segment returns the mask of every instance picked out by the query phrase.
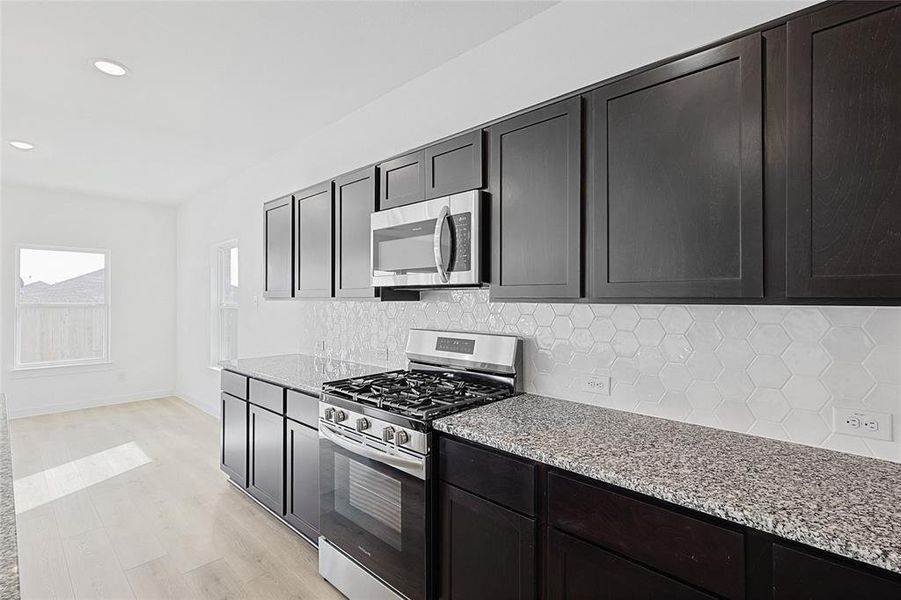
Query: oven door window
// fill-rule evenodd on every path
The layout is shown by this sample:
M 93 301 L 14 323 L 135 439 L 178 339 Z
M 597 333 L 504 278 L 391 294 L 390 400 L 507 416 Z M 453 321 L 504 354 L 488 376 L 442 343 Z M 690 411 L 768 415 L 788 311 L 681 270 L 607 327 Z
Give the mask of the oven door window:
M 426 582 L 426 482 L 381 463 L 358 455 L 334 444 L 326 439 L 320 438 L 320 531 L 331 543 L 356 560 L 399 591 L 412 598 L 424 597 Z

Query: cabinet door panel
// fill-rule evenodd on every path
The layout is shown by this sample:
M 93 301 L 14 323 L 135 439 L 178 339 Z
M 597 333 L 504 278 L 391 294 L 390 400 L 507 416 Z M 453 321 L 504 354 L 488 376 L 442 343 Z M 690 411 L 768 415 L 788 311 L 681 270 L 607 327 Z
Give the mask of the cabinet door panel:
M 250 461 L 248 491 L 276 514 L 282 515 L 284 504 L 284 417 L 250 404 L 250 425 L 249 429 Z
M 605 86 L 587 96 L 589 102 L 587 163 L 588 171 L 589 257 L 591 273 L 589 295 L 598 298 L 621 297 L 763 297 L 762 199 L 762 61 L 760 35 L 756 34 Z
M 869 569 L 857 568 L 841 562 L 821 558 L 777 543 L 773 548 L 773 596 L 774 600 L 839 600 L 851 598 L 865 598 L 869 600 L 885 600 L 901 598 L 901 576 L 886 572 L 885 576 L 874 575 Z
M 616 555 L 549 527 L 548 534 L 548 544 L 547 587 L 549 600 L 629 600 L 666 598 L 673 600 L 694 600 L 715 598 Z
M 294 194 L 296 224 L 295 229 L 297 254 L 295 262 L 297 268 L 295 274 L 296 296 L 302 298 L 327 298 L 332 296 L 333 276 L 333 215 L 332 186 L 330 182 Z
M 490 128 L 492 235 L 491 298 L 495 299 L 514 298 L 578 298 L 581 293 L 580 224 L 581 220 L 580 177 L 581 117 L 580 98 L 574 98 L 507 120 Z
M 425 152 L 426 198 L 431 199 L 470 190 L 483 188 L 483 164 L 482 131 L 478 130 L 454 138 L 427 148 Z
M 319 533 L 319 453 L 318 430 L 292 421 L 286 420 L 287 491 L 285 511 L 285 517 L 288 522 L 312 540 L 317 542 Z
M 290 196 L 269 202 L 264 205 L 264 245 L 265 257 L 264 288 L 263 295 L 267 298 L 290 298 L 293 294 L 293 219 L 293 204 Z
M 788 295 L 794 297 L 901 298 L 901 136 L 897 135 L 901 112 L 901 6 L 894 3 L 842 3 L 788 22 L 788 208 L 787 215 Z
M 343 176 L 335 181 L 335 297 L 372 298 L 377 294 L 371 285 L 370 230 L 370 215 L 376 208 L 376 176 L 374 168 L 368 168 Z
M 536 597 L 535 565 L 536 555 L 535 547 L 537 532 L 534 520 L 447 484 L 440 484 L 441 518 L 441 588 L 439 597 L 445 600 L 528 600 Z
M 379 209 L 382 210 L 425 200 L 424 173 L 424 153 L 420 151 L 388 161 L 379 165 L 379 194 Z
M 246 487 L 247 483 L 248 425 L 248 403 L 223 392 L 221 396 L 221 452 L 220 461 L 222 470 L 227 473 L 232 480 L 242 487 Z

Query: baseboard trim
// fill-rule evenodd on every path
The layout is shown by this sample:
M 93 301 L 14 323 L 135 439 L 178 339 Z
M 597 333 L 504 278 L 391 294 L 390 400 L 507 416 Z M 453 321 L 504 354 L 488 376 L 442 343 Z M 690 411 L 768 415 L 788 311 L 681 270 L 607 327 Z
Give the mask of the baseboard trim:
M 177 392 L 173 394 L 203 412 L 212 416 L 218 419 L 220 416 L 220 407 L 218 401 L 205 402 L 187 394 Z
M 7 392 L 7 406 L 9 419 L 13 419 L 68 412 L 77 410 L 114 405 L 175 396 L 174 390 L 162 390 L 110 397 L 103 399 L 80 400 L 72 402 L 51 404 L 38 407 L 9 407 L 11 398 Z

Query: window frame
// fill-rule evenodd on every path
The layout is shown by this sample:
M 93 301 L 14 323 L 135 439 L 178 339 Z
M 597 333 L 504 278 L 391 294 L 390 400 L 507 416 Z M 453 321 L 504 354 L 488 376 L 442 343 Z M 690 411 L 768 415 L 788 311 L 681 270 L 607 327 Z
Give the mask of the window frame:
M 210 295 L 211 307 L 210 318 L 211 322 L 210 337 L 210 367 L 214 369 L 220 369 L 223 360 L 232 360 L 222 357 L 222 338 L 223 310 L 233 311 L 239 316 L 240 304 L 239 299 L 231 303 L 223 301 L 224 271 L 224 263 L 222 259 L 232 248 L 238 252 L 238 261 L 240 261 L 240 253 L 239 242 L 237 238 L 233 238 L 216 243 L 212 245 L 210 255 L 211 259 L 210 263 L 211 283 Z
M 23 243 L 15 245 L 15 257 L 13 295 L 13 307 L 15 314 L 13 332 L 13 371 L 25 371 L 101 365 L 113 363 L 112 336 L 111 250 L 107 248 L 93 248 Z M 54 306 L 70 306 L 66 303 L 48 303 L 20 305 L 19 282 L 22 250 L 38 250 L 100 254 L 104 254 L 104 282 L 105 304 L 72 304 L 71 306 L 105 306 L 105 324 L 104 355 L 96 358 L 21 363 L 21 330 L 20 307 L 25 306 L 49 307 Z

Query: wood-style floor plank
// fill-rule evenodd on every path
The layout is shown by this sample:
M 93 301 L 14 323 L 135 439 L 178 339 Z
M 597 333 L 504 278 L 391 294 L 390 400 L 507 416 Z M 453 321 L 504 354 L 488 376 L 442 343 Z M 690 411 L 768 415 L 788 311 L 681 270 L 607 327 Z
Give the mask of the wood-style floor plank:
M 90 599 L 101 598 L 178 599 L 235 598 L 337 600 L 344 598 L 319 576 L 316 550 L 228 482 L 218 465 L 219 439 L 218 421 L 177 398 L 160 399 L 15 420 L 10 423 L 16 493 L 27 499 L 27 510 L 18 516 L 20 567 L 23 599 L 65 598 Z

